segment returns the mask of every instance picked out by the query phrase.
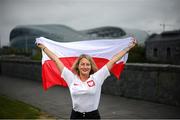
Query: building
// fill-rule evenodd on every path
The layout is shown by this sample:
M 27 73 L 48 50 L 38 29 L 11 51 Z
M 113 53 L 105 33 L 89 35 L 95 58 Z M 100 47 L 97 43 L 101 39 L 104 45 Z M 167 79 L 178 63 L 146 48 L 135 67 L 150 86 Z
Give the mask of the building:
M 146 41 L 145 43 L 146 49 L 146 58 L 151 61 L 162 63 L 176 64 L 180 64 L 180 30 L 176 30 L 174 31 L 169 31 L 163 32 L 160 34 L 154 34 L 149 37 Z
M 23 48 L 30 49 L 35 47 L 35 39 L 42 36 L 48 38 L 52 40 L 63 42 L 81 41 L 86 40 L 102 39 L 113 38 L 118 38 L 127 37 L 132 35 L 136 38 L 137 36 L 138 41 L 142 41 L 138 43 L 143 43 L 144 45 L 144 42 L 148 36 L 148 35 L 146 32 L 138 30 L 133 30 L 129 31 L 128 29 L 124 29 L 122 28 L 109 26 L 96 28 L 92 29 L 78 31 L 73 29 L 69 27 L 64 25 L 51 24 L 49 25 L 30 25 L 18 26 L 13 29 L 10 34 L 10 46 L 12 47 L 19 48 Z M 137 33 L 141 33 L 142 34 L 137 34 Z M 139 37 L 140 35 L 140 39 Z

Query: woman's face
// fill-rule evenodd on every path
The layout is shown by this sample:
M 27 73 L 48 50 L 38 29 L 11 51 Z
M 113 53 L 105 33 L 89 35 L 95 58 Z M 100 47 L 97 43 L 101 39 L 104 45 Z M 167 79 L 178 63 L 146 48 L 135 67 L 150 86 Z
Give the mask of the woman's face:
M 79 67 L 78 65 L 79 69 L 80 75 L 88 75 L 89 76 L 91 69 L 91 65 L 90 61 L 85 58 L 83 58 L 80 60 Z

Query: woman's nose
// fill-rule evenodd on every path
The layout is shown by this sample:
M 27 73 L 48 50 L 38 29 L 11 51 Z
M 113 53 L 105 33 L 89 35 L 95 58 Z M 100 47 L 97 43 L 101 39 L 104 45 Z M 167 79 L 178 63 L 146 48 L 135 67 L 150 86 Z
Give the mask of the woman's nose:
M 88 68 L 89 66 L 90 65 L 85 65 L 85 68 Z

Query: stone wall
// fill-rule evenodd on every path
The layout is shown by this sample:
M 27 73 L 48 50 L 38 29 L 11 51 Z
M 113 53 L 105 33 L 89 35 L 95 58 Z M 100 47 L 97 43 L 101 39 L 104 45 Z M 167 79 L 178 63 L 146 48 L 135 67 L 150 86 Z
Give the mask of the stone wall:
M 106 80 L 103 86 L 103 92 L 106 93 L 132 98 L 145 100 L 157 102 L 167 104 L 180 106 L 180 94 L 179 96 L 180 90 L 180 66 L 170 65 L 144 64 L 126 64 L 125 68 L 122 74 L 121 75 L 121 79 L 119 80 L 112 80 L 115 78 L 111 76 L 108 80 Z
M 112 75 L 107 79 L 103 85 L 102 92 L 106 94 L 108 94 L 127 97 L 136 99 L 145 100 L 167 104 L 171 105 L 180 106 L 180 66 L 160 64 L 133 64 L 127 63 L 123 72 L 120 77 L 121 77 L 120 80 L 116 80 L 116 78 Z M 41 63 L 37 61 L 33 61 L 25 60 L 27 61 L 19 60 L 1 60 L 0 64 L 1 70 L 0 70 L 2 75 L 14 77 L 23 78 L 31 80 L 41 81 Z
M 41 62 L 37 61 L 25 60 L 2 60 L 0 61 L 1 63 L 1 74 L 6 76 L 15 77 L 22 78 L 30 80 L 34 80 L 41 81 Z

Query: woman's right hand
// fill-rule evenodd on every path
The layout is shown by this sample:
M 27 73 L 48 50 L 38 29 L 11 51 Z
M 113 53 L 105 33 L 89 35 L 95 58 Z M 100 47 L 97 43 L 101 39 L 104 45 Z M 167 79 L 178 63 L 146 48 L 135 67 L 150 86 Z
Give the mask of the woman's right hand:
M 60 59 L 50 50 L 44 45 L 42 43 L 38 43 L 36 44 L 38 48 L 39 47 L 43 52 L 44 50 L 44 52 L 50 59 L 54 61 L 57 67 L 60 72 L 61 73 L 64 67 L 64 64 L 60 61 L 62 60 L 58 60 Z
M 39 43 L 38 42 L 37 47 L 38 47 L 42 49 L 46 47 L 43 45 L 44 44 Z

